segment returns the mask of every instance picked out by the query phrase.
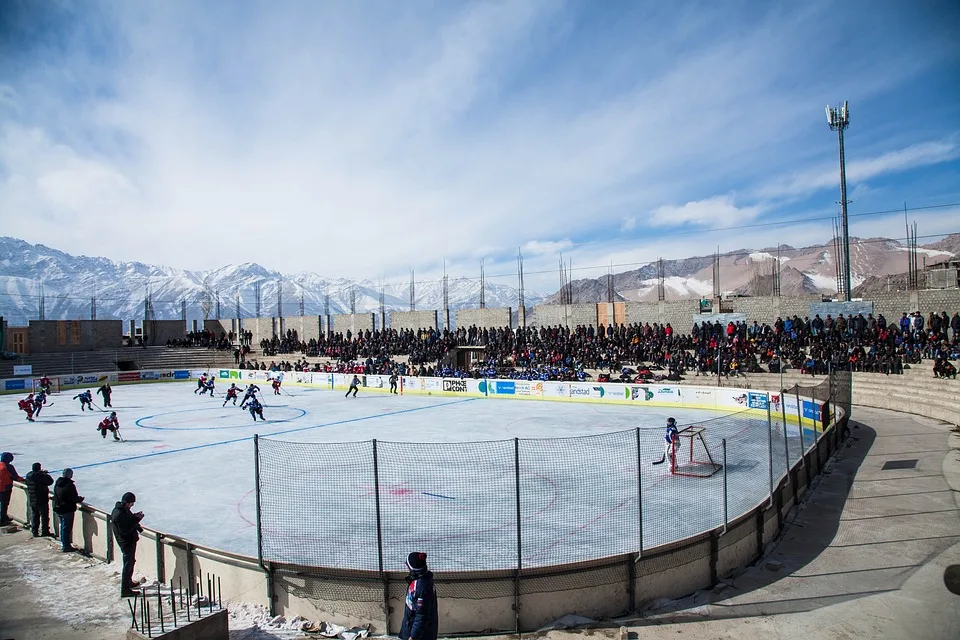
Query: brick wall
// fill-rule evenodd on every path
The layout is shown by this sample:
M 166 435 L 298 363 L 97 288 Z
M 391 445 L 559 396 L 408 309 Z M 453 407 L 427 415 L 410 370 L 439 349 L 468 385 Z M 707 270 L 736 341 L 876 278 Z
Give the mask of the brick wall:
M 527 322 L 529 326 L 553 326 L 557 325 L 571 327 L 591 325 L 596 326 L 598 317 L 597 303 L 587 304 L 555 305 L 539 305 L 534 307 L 532 315 L 528 317 Z
M 512 327 L 512 308 L 461 309 L 456 311 L 454 321 L 457 328 L 468 328 L 474 325 L 480 328 L 503 327 Z
M 399 331 L 405 329 L 410 329 L 415 331 L 421 328 L 436 328 L 438 325 L 438 310 L 424 311 L 389 312 L 389 317 L 388 324 L 390 328 Z
M 157 320 L 145 322 L 144 331 L 148 345 L 165 345 L 168 340 L 176 340 L 185 338 L 187 326 L 185 320 Z

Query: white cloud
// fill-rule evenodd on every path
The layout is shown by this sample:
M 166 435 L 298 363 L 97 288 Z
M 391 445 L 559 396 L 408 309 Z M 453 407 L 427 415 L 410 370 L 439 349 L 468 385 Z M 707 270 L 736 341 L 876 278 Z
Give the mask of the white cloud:
M 651 225 L 670 226 L 688 224 L 711 226 L 727 226 L 754 219 L 763 211 L 759 206 L 737 207 L 734 203 L 734 198 L 731 194 L 698 201 L 692 201 L 680 206 L 661 206 L 654 211 L 650 220 Z
M 524 255 L 531 254 L 531 255 L 558 254 L 569 249 L 572 245 L 571 240 L 553 241 L 545 241 L 531 240 L 522 245 L 521 249 Z
M 635 230 L 637 223 L 637 216 L 629 216 L 623 218 L 621 225 L 621 232 L 630 231 Z
M 859 160 L 847 159 L 846 170 L 848 182 L 864 181 L 885 174 L 946 162 L 960 157 L 960 147 L 954 140 L 941 140 L 914 144 L 902 149 L 886 152 L 876 157 Z M 773 182 L 758 190 L 757 196 L 763 198 L 778 198 L 800 196 L 822 189 L 840 187 L 837 165 L 805 171 Z

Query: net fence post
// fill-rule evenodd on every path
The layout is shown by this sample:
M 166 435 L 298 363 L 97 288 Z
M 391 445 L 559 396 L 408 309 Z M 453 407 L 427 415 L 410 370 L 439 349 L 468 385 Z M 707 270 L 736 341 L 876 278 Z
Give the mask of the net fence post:
M 378 561 L 378 569 L 383 585 L 384 634 L 389 636 L 390 632 L 389 599 L 389 582 L 384 570 L 382 528 L 381 504 L 379 482 L 378 443 L 376 439 L 372 439 L 372 446 L 374 483 L 374 489 L 376 516 Z
M 521 521 L 521 499 L 519 445 L 519 438 L 514 438 L 515 468 L 515 495 L 516 517 L 517 562 L 517 566 L 514 583 L 515 609 L 515 620 L 516 632 L 519 638 L 521 632 L 520 621 L 520 582 L 522 567 L 522 544 Z
M 805 455 L 806 451 L 802 426 L 798 424 L 798 428 L 800 447 L 800 461 L 802 466 L 806 467 L 806 460 Z M 786 429 L 787 422 L 787 418 L 785 404 L 786 389 L 781 389 L 781 404 L 783 421 Z
M 773 456 L 772 419 L 770 403 L 770 397 L 769 393 L 766 393 L 767 408 L 768 436 L 768 458 L 769 480 L 769 494 L 771 505 L 773 504 L 774 483 L 773 460 Z
M 785 474 L 788 484 L 791 484 L 791 478 L 790 474 L 791 470 L 791 464 L 789 446 L 788 432 L 786 420 L 783 419 L 782 424 L 784 436 L 785 460 Z M 783 407 L 783 395 L 780 393 L 781 407 Z M 782 412 L 785 416 L 785 410 L 782 409 Z
M 644 549 L 643 540 L 644 535 L 643 516 L 642 483 L 642 450 L 640 429 L 636 427 L 637 459 L 638 482 L 637 487 L 638 509 L 638 530 L 639 544 L 638 557 L 642 554 Z
M 727 463 L 727 440 L 725 437 L 722 441 L 722 453 L 723 475 L 723 518 L 724 522 L 722 534 L 726 534 L 729 520 L 728 513 L 728 486 Z
M 255 433 L 254 438 L 255 478 L 256 512 L 256 523 L 258 556 L 258 563 L 263 567 L 263 550 L 262 527 L 261 502 L 260 473 L 259 435 Z

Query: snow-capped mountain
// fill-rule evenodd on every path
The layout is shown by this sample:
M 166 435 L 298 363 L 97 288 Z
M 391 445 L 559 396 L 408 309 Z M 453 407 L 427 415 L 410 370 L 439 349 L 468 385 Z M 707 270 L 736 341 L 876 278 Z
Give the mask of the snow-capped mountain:
M 800 248 L 783 245 L 779 248 L 781 296 L 837 293 L 836 272 L 836 255 L 831 243 Z M 772 273 L 778 252 L 777 248 L 745 249 L 720 254 L 720 290 L 722 294 L 772 295 Z M 908 248 L 897 241 L 883 238 L 851 238 L 851 278 L 855 293 L 870 293 L 857 286 L 889 275 L 894 276 L 907 271 Z M 667 300 L 708 297 L 713 295 L 713 255 L 707 255 L 677 260 L 663 260 L 665 296 Z M 614 275 L 614 287 L 618 300 L 637 301 L 656 301 L 658 297 L 658 264 L 651 263 L 640 268 Z M 954 234 L 933 244 L 917 247 L 920 266 L 951 259 L 957 254 L 952 250 L 960 245 L 960 234 Z M 607 300 L 606 277 L 575 280 L 570 284 L 573 302 L 598 302 Z M 559 293 L 547 299 L 548 304 L 559 301 Z
M 278 287 L 282 285 L 282 315 L 298 316 L 302 294 L 305 315 L 323 315 L 328 294 L 330 314 L 349 313 L 353 296 L 356 312 L 377 312 L 380 307 L 380 285 L 376 282 L 326 278 L 314 273 L 281 274 L 254 263 L 226 266 L 210 271 L 190 271 L 135 262 L 119 262 L 101 257 L 74 256 L 42 245 L 34 245 L 11 237 L 0 237 L 0 314 L 11 325 L 24 325 L 31 319 L 37 319 L 42 285 L 46 319 L 90 319 L 94 298 L 97 319 L 140 319 L 144 317 L 144 298 L 149 289 L 155 319 L 180 319 L 184 300 L 188 320 L 217 316 L 216 299 L 220 299 L 220 318 L 235 318 L 238 298 L 242 318 L 257 316 L 255 287 L 260 286 L 261 316 L 277 316 Z M 480 281 L 473 279 L 452 277 L 448 281 L 448 300 L 451 309 L 480 306 Z M 439 309 L 443 307 L 442 281 L 416 281 L 416 309 Z M 518 293 L 514 287 L 486 281 L 483 297 L 488 307 L 517 307 Z M 409 311 L 409 284 L 384 285 L 384 307 L 388 311 Z M 544 296 L 525 290 L 525 300 L 528 305 L 540 303 Z

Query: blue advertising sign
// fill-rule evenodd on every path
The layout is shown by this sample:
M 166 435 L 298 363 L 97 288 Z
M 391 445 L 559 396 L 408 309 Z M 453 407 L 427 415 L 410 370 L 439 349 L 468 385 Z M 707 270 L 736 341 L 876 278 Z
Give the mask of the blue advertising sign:
M 190 378 L 190 372 L 187 370 L 178 370 L 173 372 L 174 374 L 173 376 L 175 380 L 181 380 Z
M 807 400 L 802 400 L 802 407 L 804 418 L 816 421 L 820 421 L 820 411 L 819 407 L 815 402 Z
M 18 380 L 5 380 L 5 390 L 20 390 L 25 389 L 25 382 L 22 378 Z
M 768 409 L 768 399 L 766 394 L 750 392 L 748 395 L 748 407 L 754 409 L 760 409 L 764 410 Z
M 515 394 L 516 385 L 514 381 L 495 381 L 495 393 L 508 395 Z

